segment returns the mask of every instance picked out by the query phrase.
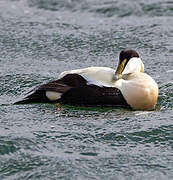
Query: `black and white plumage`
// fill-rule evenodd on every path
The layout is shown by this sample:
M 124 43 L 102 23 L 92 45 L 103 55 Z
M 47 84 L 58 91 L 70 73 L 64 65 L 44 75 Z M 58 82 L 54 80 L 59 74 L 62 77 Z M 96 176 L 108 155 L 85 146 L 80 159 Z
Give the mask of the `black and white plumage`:
M 144 73 L 144 66 L 137 52 L 133 50 L 123 50 L 120 54 L 118 66 L 116 71 L 113 69 L 106 67 L 91 67 L 62 72 L 59 76 L 58 80 L 47 83 L 40 86 L 36 88 L 27 96 L 22 100 L 16 103 L 35 103 L 39 102 L 44 103 L 54 102 L 55 103 L 76 105 L 91 106 L 116 106 L 137 109 L 149 109 L 153 108 L 157 101 L 158 93 L 158 87 L 156 82 L 148 75 Z
M 60 79 L 42 85 L 37 88 L 35 88 L 31 94 L 26 97 L 21 101 L 17 102 L 18 104 L 21 103 L 39 103 L 37 102 L 46 103 L 51 103 L 51 102 L 63 104 L 77 105 L 88 106 L 111 106 L 130 107 L 125 100 L 121 92 L 118 88 L 108 87 L 101 87 L 97 85 L 91 84 L 88 85 L 86 79 L 85 79 L 81 76 L 77 74 L 68 74 L 66 75 Z M 52 99 L 51 97 L 52 94 Z

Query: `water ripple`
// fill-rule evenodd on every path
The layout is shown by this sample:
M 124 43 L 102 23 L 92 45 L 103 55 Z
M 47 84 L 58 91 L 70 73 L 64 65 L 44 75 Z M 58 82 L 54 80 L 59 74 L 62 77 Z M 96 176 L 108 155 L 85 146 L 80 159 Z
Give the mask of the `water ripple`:
M 121 17 L 134 16 L 141 16 L 145 15 L 154 16 L 170 16 L 172 15 L 173 7 L 173 3 L 170 1 L 164 1 L 157 0 L 157 2 L 147 1 L 147 2 L 142 0 L 140 1 L 130 1 L 129 4 L 126 0 L 125 2 L 121 1 L 108 1 L 102 0 L 104 1 L 100 1 L 94 0 L 96 1 L 87 0 L 83 1 L 79 0 L 69 1 L 59 1 L 53 0 L 49 1 L 43 0 L 39 0 L 35 1 L 29 1 L 30 6 L 35 6 L 39 8 L 53 11 L 68 10 L 73 11 L 71 12 L 78 11 L 83 11 L 94 12 L 98 14 L 103 15 L 107 17 L 116 16 Z
M 172 44 L 173 40 L 172 1 L 154 0 L 149 1 L 143 0 L 132 0 L 126 1 L 114 0 L 19 0 L 0 0 L 0 7 L 0 133 L 0 179 L 85 179 L 108 179 L 112 180 L 119 179 L 173 179 L 173 139 L 172 135 L 173 127 L 172 118 L 173 102 L 172 65 Z M 23 95 L 36 86 L 49 81 L 56 79 L 61 71 L 91 66 L 106 66 L 114 68 L 118 61 L 118 53 L 125 48 L 133 48 L 138 51 L 145 65 L 145 71 L 155 79 L 159 86 L 159 99 L 154 111 L 133 111 L 120 108 L 100 108 L 64 106 L 60 108 L 53 104 L 40 104 L 14 105 L 10 104 L 21 94 Z

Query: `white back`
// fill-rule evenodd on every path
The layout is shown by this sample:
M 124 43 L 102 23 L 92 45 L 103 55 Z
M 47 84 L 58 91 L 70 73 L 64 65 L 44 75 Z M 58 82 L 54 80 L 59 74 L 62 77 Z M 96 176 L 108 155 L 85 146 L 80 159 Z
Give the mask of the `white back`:
M 81 75 L 83 78 L 87 80 L 87 84 L 94 84 L 100 86 L 106 86 L 110 87 L 115 86 L 112 81 L 113 77 L 114 73 L 115 75 L 115 70 L 107 67 L 88 67 L 88 68 L 72 70 L 70 71 L 66 71 L 62 72 L 59 76 L 59 78 L 61 78 L 68 74 L 73 74 L 73 73 Z

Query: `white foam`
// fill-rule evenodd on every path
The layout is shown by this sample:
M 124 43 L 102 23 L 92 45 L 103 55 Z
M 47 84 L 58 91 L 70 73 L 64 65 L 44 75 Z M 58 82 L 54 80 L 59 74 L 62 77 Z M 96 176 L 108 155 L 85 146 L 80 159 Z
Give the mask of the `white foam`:
M 167 71 L 168 73 L 173 72 L 173 70 L 169 70 Z

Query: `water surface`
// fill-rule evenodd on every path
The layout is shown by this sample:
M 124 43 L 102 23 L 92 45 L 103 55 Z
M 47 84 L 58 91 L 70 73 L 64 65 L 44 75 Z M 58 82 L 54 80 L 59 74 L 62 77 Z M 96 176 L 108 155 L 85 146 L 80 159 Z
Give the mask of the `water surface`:
M 0 179 L 47 179 L 110 179 L 114 180 L 133 179 L 164 179 L 173 179 L 173 60 L 173 52 L 172 48 L 173 36 L 173 1 L 149 0 L 131 0 L 127 1 L 115 0 L 13 0 L 0 0 L 0 7 Z M 117 64 L 119 51 L 126 48 L 131 48 L 138 51 L 145 65 L 145 71 L 155 79 L 159 86 L 159 98 L 155 111 L 131 111 L 123 109 L 101 108 L 82 108 L 67 106 L 60 109 L 55 105 L 49 104 L 12 105 L 12 103 L 34 87 L 45 82 L 57 79 L 59 73 L 66 70 L 91 66 L 106 66 L 115 68 Z

